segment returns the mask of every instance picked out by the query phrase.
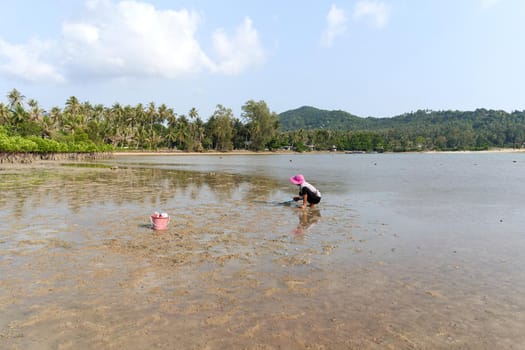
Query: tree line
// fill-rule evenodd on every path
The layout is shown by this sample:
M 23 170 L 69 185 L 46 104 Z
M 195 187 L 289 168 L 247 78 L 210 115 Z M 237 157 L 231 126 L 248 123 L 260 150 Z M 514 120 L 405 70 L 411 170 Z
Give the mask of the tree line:
M 471 112 L 447 111 L 418 111 L 391 118 L 360 118 L 341 111 L 322 111 L 309 106 L 279 114 L 271 111 L 265 101 L 248 100 L 243 106 L 240 117 L 234 116 L 232 110 L 221 105 L 217 105 L 213 114 L 204 121 L 196 108 L 191 108 L 187 114 L 178 114 L 164 104 L 157 105 L 153 102 L 133 106 L 116 103 L 109 107 L 82 102 L 73 96 L 67 99 L 63 108 L 55 107 L 48 111 L 43 110 L 35 99 L 26 99 L 18 90 L 14 89 L 7 94 L 7 103 L 0 103 L 0 152 L 102 152 L 122 149 L 143 150 L 165 149 L 201 152 L 213 150 L 224 151 L 245 149 L 256 151 L 288 148 L 298 151 L 321 150 L 376 151 L 465 150 L 479 150 L 494 147 L 521 147 L 525 140 L 525 112 L 506 112 L 481 109 Z M 297 127 L 289 128 L 291 114 L 292 122 Z
M 240 118 L 235 117 L 231 109 L 219 104 L 205 123 L 195 107 L 186 114 L 178 115 L 164 104 L 157 106 L 152 102 L 146 105 L 140 103 L 135 106 L 116 104 L 109 107 L 99 104 L 93 105 L 88 102 L 81 102 L 74 96 L 68 98 L 63 108 L 55 107 L 48 111 L 43 110 L 35 99 L 27 100 L 18 90 L 14 89 L 7 94 L 8 103 L 0 103 L 0 151 L 9 152 L 92 152 L 125 149 L 144 150 L 172 149 L 201 152 L 209 150 L 228 151 L 235 149 L 246 149 L 258 151 L 268 148 L 276 136 L 279 127 L 278 116 L 275 112 L 271 112 L 264 101 L 247 101 L 242 107 L 242 114 Z

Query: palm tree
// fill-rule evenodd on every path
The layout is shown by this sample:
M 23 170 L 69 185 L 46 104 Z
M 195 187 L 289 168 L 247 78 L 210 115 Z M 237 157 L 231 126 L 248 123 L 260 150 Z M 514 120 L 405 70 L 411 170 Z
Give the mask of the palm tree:
M 167 120 L 167 128 L 168 128 L 166 137 L 169 147 L 172 148 L 176 144 L 177 138 L 177 116 L 173 111 L 172 109 L 169 109 L 167 113 L 166 122 Z
M 96 143 L 100 143 L 102 141 L 103 137 L 100 130 L 105 118 L 105 114 L 106 110 L 102 104 L 98 104 L 94 106 L 90 106 L 88 120 L 87 128 L 90 139 Z
M 77 117 L 79 113 L 80 109 L 80 104 L 78 100 L 74 95 L 68 98 L 65 104 L 66 105 L 61 116 L 60 127 L 64 131 L 66 131 L 72 134 L 75 134 L 75 129 L 78 125 Z
M 3 103 L 0 103 L 0 125 L 9 125 L 10 121 L 10 116 L 11 112 L 8 107 L 8 106 Z
M 80 108 L 80 103 L 78 99 L 74 96 L 70 96 L 66 102 L 65 104 L 66 106 L 64 109 L 64 113 L 68 113 L 72 115 L 76 115 L 79 112 Z
M 166 122 L 168 118 L 169 115 L 173 114 L 173 110 L 169 108 L 164 104 L 161 104 L 158 108 L 158 113 L 157 111 L 158 118 L 158 122 L 162 124 Z
M 44 112 L 44 110 L 40 108 L 37 101 L 33 99 L 28 100 L 28 105 L 30 108 L 29 115 L 29 119 L 32 121 L 40 122 L 42 120 L 42 116 Z
M 204 125 L 202 121 L 199 117 L 198 110 L 193 106 L 188 113 L 190 120 L 189 131 L 192 137 L 191 144 L 189 148 L 190 151 L 195 150 L 202 151 L 203 147 L 202 146 L 202 142 L 204 129 Z
M 53 138 L 56 129 L 56 125 L 51 117 L 46 115 L 45 117 L 44 115 L 40 123 L 40 124 L 42 128 L 41 135 L 41 137 L 46 138 Z
M 158 134 L 156 130 L 152 130 L 154 131 L 149 135 L 149 140 L 151 150 L 152 149 L 157 149 L 159 145 L 162 141 L 162 136 Z
M 22 105 L 25 98 L 17 89 L 14 89 L 10 91 L 7 96 L 9 101 L 9 107 L 10 109 L 14 109 L 17 105 Z
M 60 108 L 55 106 L 55 107 L 52 108 L 49 115 L 51 119 L 55 125 L 60 122 L 62 112 Z
M 204 149 L 202 143 L 203 138 L 204 140 L 204 133 L 205 129 L 203 121 L 197 116 L 197 117 L 194 123 L 192 123 L 193 135 L 193 149 L 201 153 Z
M 198 111 L 195 107 L 192 107 L 189 112 L 188 114 L 190 118 L 190 120 L 194 120 L 195 119 L 199 116 Z
M 150 102 L 146 111 L 147 120 L 149 121 L 149 133 L 148 137 L 149 141 L 149 149 L 152 149 L 152 142 L 154 138 L 153 126 L 155 123 L 157 119 L 157 114 L 156 107 L 154 102 Z
M 16 132 L 18 133 L 22 131 L 24 125 L 28 119 L 28 115 L 26 111 L 24 109 L 22 105 L 23 104 L 17 103 L 11 111 L 10 118 L 11 116 L 11 121 L 10 123 L 13 127 Z
M 148 123 L 147 117 L 145 113 L 144 108 L 142 103 L 139 103 L 134 109 L 135 113 L 135 117 L 137 122 L 137 131 L 138 135 L 136 135 L 137 139 L 137 143 L 136 145 L 137 147 L 144 148 L 146 144 L 145 143 L 146 138 L 144 135 L 145 130 L 146 126 Z
M 189 141 L 191 136 L 188 119 L 185 115 L 181 115 L 178 119 L 178 123 L 176 125 L 175 138 L 180 149 L 188 150 L 192 150 L 192 146 Z
M 127 146 L 134 145 L 133 147 L 137 148 L 136 142 L 137 122 L 136 115 L 136 111 L 132 106 L 126 105 L 123 110 L 122 117 L 122 128 L 124 132 L 125 137 L 125 141 Z
M 124 122 L 124 111 L 122 107 L 119 103 L 115 103 L 108 112 L 107 117 L 107 124 L 106 128 L 109 132 L 109 136 L 107 133 L 105 139 L 110 142 L 115 147 L 122 146 L 125 140 L 126 130 L 126 126 Z
M 64 113 L 61 118 L 60 125 L 61 130 L 67 133 L 74 134 L 76 125 L 76 122 L 74 116 L 68 113 Z

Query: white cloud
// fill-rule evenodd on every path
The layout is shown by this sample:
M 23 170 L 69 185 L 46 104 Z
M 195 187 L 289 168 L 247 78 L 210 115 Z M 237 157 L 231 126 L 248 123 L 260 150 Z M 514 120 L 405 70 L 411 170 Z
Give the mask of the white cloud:
M 89 44 L 93 44 L 97 42 L 100 37 L 98 28 L 94 26 L 88 24 L 78 23 L 63 23 L 63 30 L 71 41 L 85 42 Z
M 114 4 L 109 1 L 90 1 L 88 4 L 89 16 L 82 21 L 63 23 L 63 35 L 66 52 L 66 65 L 76 71 L 82 71 L 86 74 L 122 76 L 154 76 L 173 78 L 183 74 L 200 71 L 204 68 L 209 68 L 214 65 L 202 50 L 195 37 L 200 18 L 197 13 L 184 10 L 177 11 L 169 10 L 160 11 L 150 4 L 134 1 L 124 1 Z
M 346 32 L 346 27 L 347 17 L 345 11 L 336 7 L 333 3 L 326 18 L 327 22 L 327 26 L 321 37 L 321 45 L 328 47 L 332 46 L 335 39 Z
M 16 46 L 0 41 L 0 57 L 10 57 L 4 61 L 0 60 L 0 72 L 4 74 L 11 73 L 32 81 L 36 78 L 63 81 L 65 75 L 69 78 L 80 77 L 118 78 L 125 77 L 158 77 L 171 79 L 183 75 L 204 71 L 221 74 L 237 74 L 264 60 L 264 49 L 250 19 L 246 18 L 231 38 L 221 29 L 212 34 L 217 61 L 213 60 L 205 53 L 197 39 L 197 32 L 203 19 L 197 12 L 184 9 L 178 10 L 159 10 L 149 3 L 132 0 L 125 0 L 117 2 L 110 0 L 87 0 L 81 18 L 62 23 L 62 36 L 54 48 L 55 60 L 45 56 L 46 47 L 32 43 L 25 46 Z
M 227 74 L 235 74 L 239 73 L 248 67 L 263 62 L 265 58 L 265 52 L 259 41 L 257 31 L 253 29 L 251 19 L 247 17 L 242 24 L 237 29 L 234 37 L 229 38 L 222 29 L 218 29 L 213 36 L 213 45 L 216 53 L 219 59 L 216 69 L 221 72 Z
M 368 17 L 376 27 L 381 28 L 385 26 L 388 23 L 390 15 L 390 10 L 389 6 L 382 2 L 375 0 L 362 0 L 357 3 L 354 10 L 353 14 L 354 18 Z
M 33 82 L 38 82 L 47 81 L 55 83 L 59 83 L 64 81 L 64 77 L 57 70 L 52 64 L 45 63 L 43 56 L 47 53 L 52 51 L 52 44 L 35 39 L 31 40 L 27 45 L 13 45 L 4 41 L 0 37 L 0 75 L 9 76 L 13 78 Z

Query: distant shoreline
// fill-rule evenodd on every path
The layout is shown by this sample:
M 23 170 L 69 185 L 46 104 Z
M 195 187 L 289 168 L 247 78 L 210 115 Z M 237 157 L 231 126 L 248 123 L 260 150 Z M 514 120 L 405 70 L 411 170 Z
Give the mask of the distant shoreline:
M 184 157 L 191 156 L 225 156 L 223 157 L 242 155 L 252 156 L 291 155 L 326 154 L 343 154 L 354 155 L 351 151 L 314 151 L 306 152 L 284 151 L 259 151 L 238 150 L 223 152 L 218 151 L 196 152 L 174 151 L 163 150 L 161 151 L 126 151 L 104 152 L 99 155 L 95 154 L 79 154 L 76 156 L 70 153 L 66 154 L 49 155 L 44 158 L 27 153 L 14 154 L 16 153 L 3 154 L 9 156 L 2 158 L 0 153 L 0 169 L 5 168 L 42 166 L 64 163 L 70 163 L 90 161 L 95 161 L 98 159 L 109 159 L 115 157 L 144 156 L 180 156 Z M 399 152 L 399 154 L 498 154 L 525 153 L 525 149 L 498 148 L 494 149 L 477 151 L 432 151 L 410 152 Z M 380 154 L 375 152 L 355 152 L 355 155 L 366 154 Z M 393 154 L 397 152 L 384 152 L 384 154 Z
M 174 151 L 119 151 L 113 152 L 113 156 L 157 156 L 161 155 L 172 156 L 198 156 L 217 155 L 221 156 L 242 155 L 280 155 L 284 154 L 289 155 L 325 154 L 352 154 L 347 151 L 314 151 L 306 152 L 284 151 L 261 151 L 235 150 L 223 152 L 218 151 L 196 152 Z M 384 152 L 384 154 L 395 154 L 393 153 L 406 154 L 461 154 L 474 153 L 478 154 L 491 153 L 525 153 L 525 148 L 521 149 L 503 148 L 494 149 L 475 151 L 468 150 L 454 151 L 432 151 L 410 152 Z M 357 153 L 355 154 L 377 154 L 377 152 L 369 152 Z
M 505 148 L 496 148 L 498 149 L 494 149 L 475 151 L 468 150 L 460 151 L 427 151 L 417 152 L 420 153 L 425 153 L 429 154 L 436 153 L 449 154 L 453 154 L 458 153 L 456 154 L 474 153 L 478 154 L 489 153 L 525 153 L 525 148 L 521 149 Z
M 265 155 L 288 154 L 300 154 L 302 153 L 291 151 L 260 151 L 236 150 L 231 151 L 227 151 L 223 152 L 219 151 L 194 152 L 176 151 L 119 151 L 113 152 L 113 156 L 117 156 L 154 155 L 163 155 L 184 156 L 203 155 L 203 156 L 210 155 L 218 155 L 222 156 L 237 155 Z M 313 152 L 303 152 L 306 153 L 330 153 L 328 152 L 315 151 Z

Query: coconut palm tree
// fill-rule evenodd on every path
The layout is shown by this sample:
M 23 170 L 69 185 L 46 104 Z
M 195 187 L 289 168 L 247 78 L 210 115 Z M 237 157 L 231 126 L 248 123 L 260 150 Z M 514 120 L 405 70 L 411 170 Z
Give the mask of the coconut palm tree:
M 149 149 L 153 149 L 153 145 L 152 141 L 154 140 L 154 131 L 153 127 L 156 122 L 158 118 L 156 107 L 154 102 L 149 102 L 148 107 L 145 112 L 146 113 L 146 117 L 148 121 L 149 127 L 148 132 L 149 130 L 149 134 L 147 138 L 149 141 Z
M 22 105 L 25 98 L 17 89 L 14 89 L 10 91 L 7 96 L 9 103 L 9 107 L 10 109 L 14 109 L 17 105 Z
M 189 112 L 188 114 L 190 118 L 190 120 L 193 120 L 197 118 L 198 116 L 199 118 L 198 110 L 194 107 L 192 107 Z
M 8 106 L 3 103 L 0 103 L 0 125 L 9 125 L 10 123 L 10 117 L 11 112 L 8 107 Z
M 142 103 L 140 103 L 134 108 L 135 114 L 135 118 L 137 122 L 137 147 L 143 148 L 146 146 L 146 142 L 147 136 L 145 135 L 148 125 L 149 127 L 149 122 Z
M 105 109 L 102 104 L 98 104 L 94 106 L 90 106 L 88 117 L 87 129 L 90 139 L 96 143 L 100 143 L 103 139 L 103 135 L 101 134 L 100 129 L 105 118 Z
M 168 111 L 166 119 L 167 124 L 167 128 L 166 141 L 168 142 L 168 146 L 169 148 L 173 148 L 176 144 L 177 140 L 177 116 L 173 111 L 172 109 L 169 109 L 169 113 Z
M 23 107 L 22 104 L 18 103 L 14 107 L 11 111 L 10 116 L 11 121 L 10 123 L 15 131 L 18 133 L 22 131 L 24 125 L 28 119 L 28 114 Z
M 72 115 L 76 115 L 80 110 L 80 103 L 76 96 L 70 96 L 67 100 L 65 104 L 64 113 L 68 113 Z
M 56 106 L 52 108 L 49 114 L 49 116 L 56 127 L 58 124 L 61 118 L 62 112 L 62 111 L 58 106 L 57 108 Z
M 190 141 L 189 150 L 191 151 L 195 150 L 202 151 L 203 147 L 202 146 L 202 140 L 204 136 L 204 124 L 199 117 L 198 110 L 194 107 L 192 107 L 188 114 L 190 118 L 189 131 L 191 135 L 192 139 Z
M 40 122 L 42 120 L 43 114 L 45 111 L 39 107 L 39 105 L 37 101 L 31 98 L 28 102 L 28 106 L 30 107 L 29 114 L 29 119 L 32 121 Z
M 202 143 L 202 141 L 204 138 L 205 127 L 203 121 L 197 116 L 196 120 L 190 125 L 192 125 L 193 135 L 193 149 L 201 153 L 204 149 Z
M 176 125 L 175 136 L 176 141 L 180 149 L 187 150 L 192 150 L 192 146 L 190 141 L 191 137 L 190 126 L 188 119 L 185 115 L 181 115 L 178 119 L 178 121 Z
M 78 100 L 75 96 L 70 96 L 66 102 L 65 107 L 61 115 L 61 119 L 59 123 L 60 128 L 67 133 L 74 134 L 75 130 L 78 126 L 78 120 L 77 120 L 80 110 L 80 104 Z

